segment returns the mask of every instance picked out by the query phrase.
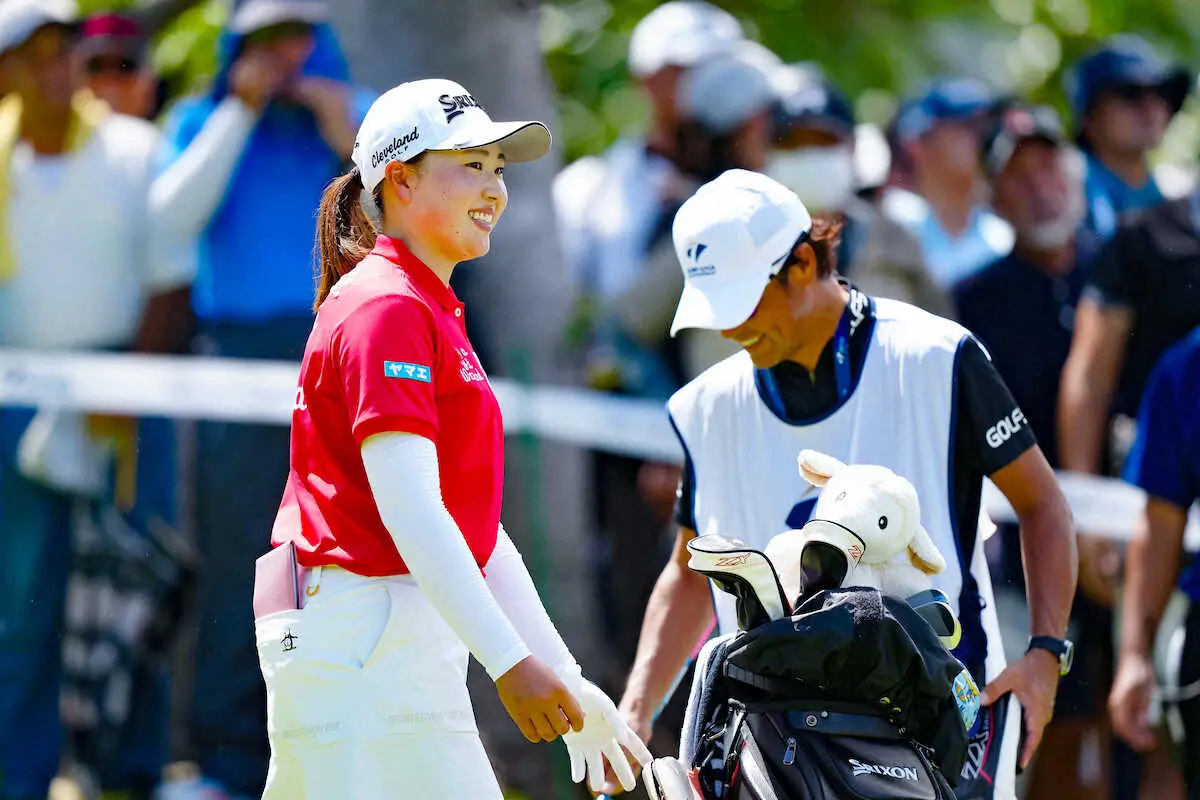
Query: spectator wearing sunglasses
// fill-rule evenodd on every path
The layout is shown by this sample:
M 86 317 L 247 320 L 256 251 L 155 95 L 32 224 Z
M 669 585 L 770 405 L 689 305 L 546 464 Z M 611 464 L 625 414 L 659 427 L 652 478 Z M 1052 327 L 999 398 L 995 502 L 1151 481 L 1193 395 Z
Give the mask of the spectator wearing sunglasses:
M 1148 154 L 1161 144 L 1169 122 L 1182 107 L 1190 88 L 1190 76 L 1181 65 L 1168 63 L 1143 38 L 1126 34 L 1112 37 L 1089 53 L 1067 75 L 1065 84 L 1075 120 L 1077 140 L 1089 158 L 1086 186 L 1088 205 L 1087 226 L 1106 239 L 1115 232 L 1120 214 L 1159 204 L 1164 198 L 1150 171 Z
M 161 82 L 149 65 L 148 38 L 138 20 L 125 15 L 112 13 L 94 15 L 84 20 L 80 27 L 80 42 L 77 49 L 77 58 L 84 84 L 98 97 L 104 100 L 115 112 L 145 119 L 153 119 L 160 110 Z

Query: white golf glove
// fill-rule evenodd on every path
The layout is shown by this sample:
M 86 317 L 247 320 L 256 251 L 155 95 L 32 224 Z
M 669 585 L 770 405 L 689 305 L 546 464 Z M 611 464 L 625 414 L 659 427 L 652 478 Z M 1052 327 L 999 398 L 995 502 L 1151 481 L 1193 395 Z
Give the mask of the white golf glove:
M 652 756 L 646 746 L 622 718 L 612 700 L 601 690 L 590 682 L 581 678 L 570 687 L 585 715 L 583 731 L 569 731 L 562 737 L 567 747 L 570 758 L 572 780 L 579 784 L 587 774 L 589 788 L 596 793 L 605 783 L 604 757 L 607 758 L 624 790 L 628 793 L 636 788 L 636 778 L 622 748 L 626 749 L 643 767 L 651 762 Z

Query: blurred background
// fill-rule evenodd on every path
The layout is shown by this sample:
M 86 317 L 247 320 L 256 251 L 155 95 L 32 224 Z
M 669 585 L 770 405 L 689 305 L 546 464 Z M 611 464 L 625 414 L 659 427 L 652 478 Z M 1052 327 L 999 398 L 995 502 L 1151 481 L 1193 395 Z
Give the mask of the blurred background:
M 495 117 L 547 119 L 555 135 L 553 157 L 507 173 L 513 200 L 488 257 L 455 272 L 454 288 L 469 305 L 471 335 L 490 374 L 514 386 L 571 388 L 547 407 L 574 437 L 515 433 L 508 442 L 506 523 L 585 672 L 619 698 L 651 587 L 670 550 L 680 462 L 670 451 L 591 414 L 583 397 L 654 415 L 674 389 L 731 351 L 716 335 L 666 336 L 682 280 L 668 234 L 674 211 L 698 185 L 732 166 L 763 171 L 795 190 L 813 210 L 845 221 L 838 272 L 869 293 L 902 299 L 964 323 L 986 344 L 1055 467 L 1116 478 L 1139 437 L 1135 420 L 1152 367 L 1200 323 L 1200 136 L 1200 4 L 1192 0 L 773 0 L 662 4 L 653 0 L 207 0 L 0 0 L 0 405 L 0 541 L 10 556 L 0 568 L 0 799 L 241 800 L 260 794 L 266 766 L 265 709 L 249 607 L 253 560 L 265 550 L 287 467 L 286 409 L 234 419 L 182 410 L 137 420 L 121 408 L 64 405 L 51 380 L 37 401 L 7 399 L 29 388 L 19 356 L 93 354 L 252 360 L 263 375 L 294 371 L 311 324 L 313 223 L 321 189 L 346 167 L 354 130 L 375 95 L 404 80 L 441 75 L 464 83 Z M 1021 778 L 1025 798 L 1182 798 L 1180 744 L 1167 725 L 1156 748 L 1137 754 L 1113 736 L 1105 707 L 1118 659 L 1116 628 L 1129 525 L 1081 532 L 1081 586 L 1071 633 L 1081 650 L 1038 763 Z M 530 747 L 507 719 L 488 680 L 477 672 L 472 686 L 484 739 L 512 798 L 576 798 L 561 745 Z M 1026 610 L 1016 533 L 1004 524 L 988 545 L 1009 648 L 1023 650 Z M 653 744 L 657 756 L 673 751 L 682 714 L 679 697 L 662 712 Z M 216 372 L 213 398 L 257 397 L 234 372 Z M 150 373 L 119 371 L 118 390 L 136 409 Z M 1161 637 L 1169 639 L 1189 601 L 1179 592 Z M 1080 339 L 1076 312 L 1094 322 Z

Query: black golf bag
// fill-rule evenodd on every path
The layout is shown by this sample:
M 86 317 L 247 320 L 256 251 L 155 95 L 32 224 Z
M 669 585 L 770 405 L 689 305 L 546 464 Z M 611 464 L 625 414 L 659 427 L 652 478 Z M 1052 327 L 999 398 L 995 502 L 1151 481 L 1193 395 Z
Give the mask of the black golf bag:
M 955 797 L 946 776 L 958 776 L 966 753 L 967 733 L 956 697 L 969 699 L 976 690 L 963 666 L 944 648 L 930 625 L 905 602 L 866 588 L 823 590 L 805 600 L 793 614 L 709 643 L 698 664 L 681 755 L 693 787 L 707 800 L 951 800 Z

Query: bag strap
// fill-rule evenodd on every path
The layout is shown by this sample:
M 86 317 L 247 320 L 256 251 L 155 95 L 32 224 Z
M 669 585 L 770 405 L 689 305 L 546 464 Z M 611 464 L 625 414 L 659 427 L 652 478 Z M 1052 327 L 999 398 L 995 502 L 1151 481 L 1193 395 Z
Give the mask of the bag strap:
M 787 694 L 796 692 L 796 683 L 792 681 L 761 675 L 745 669 L 726 660 L 722 668 L 725 676 L 735 681 L 772 694 Z
M 805 731 L 827 735 L 842 735 L 866 738 L 901 741 L 905 738 L 886 719 L 870 714 L 836 712 L 822 709 L 791 709 L 783 713 L 790 728 L 796 731 Z
M 755 800 L 786 800 L 776 795 L 766 764 L 765 759 L 753 736 L 747 736 L 739 759 L 741 781 L 748 782 Z

